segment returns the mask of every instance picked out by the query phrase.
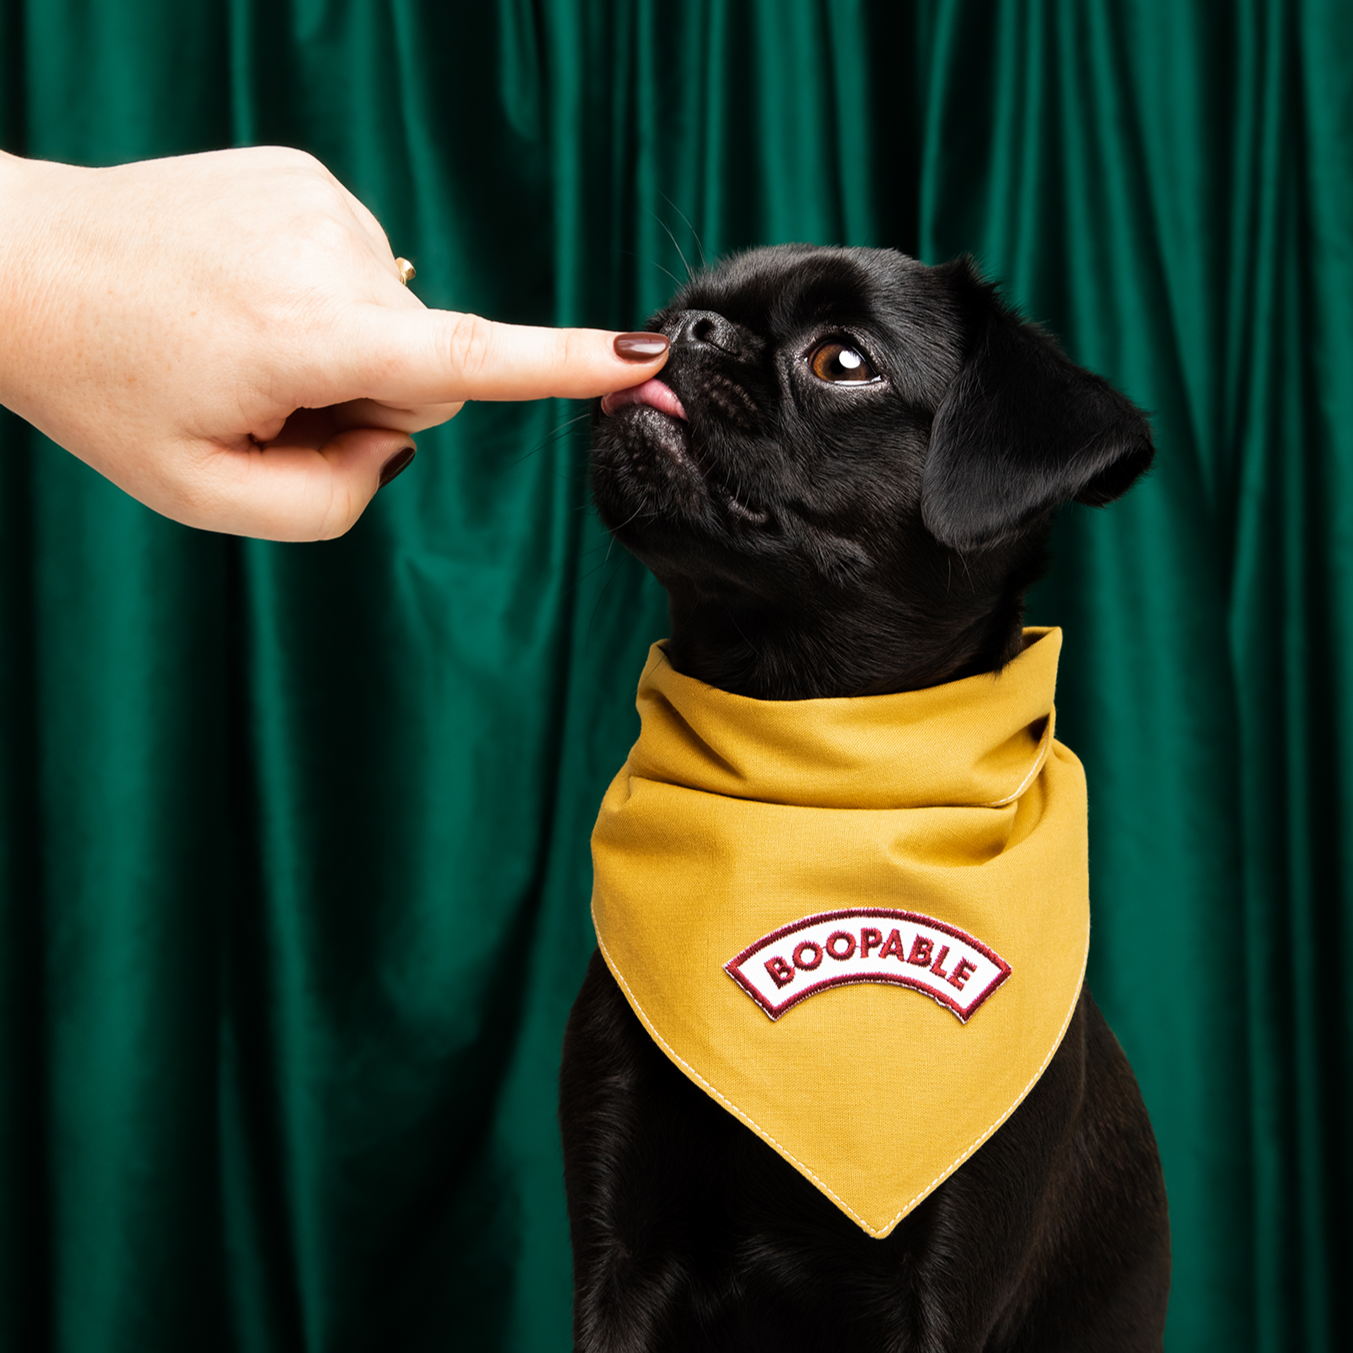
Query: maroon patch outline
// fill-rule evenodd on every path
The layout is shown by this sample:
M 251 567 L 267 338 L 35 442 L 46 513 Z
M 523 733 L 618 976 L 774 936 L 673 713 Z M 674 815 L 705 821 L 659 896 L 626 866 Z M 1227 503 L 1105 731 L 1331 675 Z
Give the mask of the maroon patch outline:
M 1013 969 L 995 951 L 965 931 L 922 913 L 886 908 L 848 908 L 813 914 L 790 923 L 760 938 L 724 965 L 724 970 L 758 1005 L 773 1022 L 800 1002 L 831 987 L 865 984 L 889 984 L 907 987 L 929 997 L 950 1011 L 964 1024 L 1011 975 Z M 796 992 L 778 1008 L 770 1006 L 760 992 L 737 969 L 753 955 L 772 943 L 812 925 L 845 917 L 858 918 L 887 918 L 923 925 L 946 934 L 984 955 L 998 967 L 999 974 L 967 1012 L 944 993 L 933 990 L 905 972 L 864 976 L 847 974 L 819 978 Z

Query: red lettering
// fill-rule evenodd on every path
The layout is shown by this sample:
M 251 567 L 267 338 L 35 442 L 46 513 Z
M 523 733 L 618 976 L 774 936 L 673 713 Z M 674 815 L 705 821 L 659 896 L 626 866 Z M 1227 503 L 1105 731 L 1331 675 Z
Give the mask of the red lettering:
M 946 978 L 950 975 L 944 971 L 942 965 L 945 958 L 950 951 L 950 947 L 946 945 L 942 947 L 939 953 L 930 969 L 931 972 L 942 978 Z
M 931 940 L 918 934 L 915 938 L 907 961 L 911 964 L 919 966 L 929 966 L 932 955 L 933 945 Z
M 862 959 L 868 959 L 870 949 L 879 947 L 882 942 L 882 934 L 878 929 L 866 927 L 862 929 L 860 937 L 860 955 Z
M 906 961 L 905 949 L 898 929 L 893 929 L 879 954 L 880 960 L 895 954 L 901 963 Z
M 855 955 L 856 943 L 852 933 L 841 931 L 836 931 L 826 941 L 826 952 L 837 961 L 844 961 Z M 838 941 L 844 941 L 847 947 L 844 953 L 838 951 L 836 945 Z
M 969 976 L 977 971 L 977 966 L 966 958 L 962 958 L 957 964 L 948 978 L 949 983 L 957 989 L 962 990 Z
M 823 953 L 822 947 L 811 941 L 804 941 L 795 947 L 793 954 L 793 961 L 795 966 L 801 970 L 810 971 L 816 969 L 822 961 Z M 814 955 L 811 961 L 804 959 L 804 952 L 811 949 Z
M 782 988 L 790 983 L 795 975 L 794 970 L 786 960 L 778 955 L 765 962 L 765 968 L 778 988 Z

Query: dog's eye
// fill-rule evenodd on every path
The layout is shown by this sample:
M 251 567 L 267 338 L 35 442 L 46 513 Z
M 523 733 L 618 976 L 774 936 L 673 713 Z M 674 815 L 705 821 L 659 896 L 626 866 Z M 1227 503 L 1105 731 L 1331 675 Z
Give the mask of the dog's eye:
M 877 381 L 879 377 L 863 354 L 849 345 L 836 340 L 828 340 L 818 345 L 810 354 L 808 359 L 811 370 L 821 380 L 832 383 L 868 383 Z

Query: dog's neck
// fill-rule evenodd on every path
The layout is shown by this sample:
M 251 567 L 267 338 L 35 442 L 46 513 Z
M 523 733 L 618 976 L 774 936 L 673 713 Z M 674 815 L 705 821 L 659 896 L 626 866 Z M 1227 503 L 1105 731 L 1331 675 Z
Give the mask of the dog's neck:
M 770 614 L 764 609 L 668 582 L 670 637 L 665 650 L 677 671 L 731 693 L 759 699 L 790 700 L 887 694 L 920 689 L 1003 667 L 1022 650 L 1022 594 L 1018 590 L 1003 598 L 998 606 L 963 625 L 938 626 L 903 615 L 848 610 L 794 616 Z

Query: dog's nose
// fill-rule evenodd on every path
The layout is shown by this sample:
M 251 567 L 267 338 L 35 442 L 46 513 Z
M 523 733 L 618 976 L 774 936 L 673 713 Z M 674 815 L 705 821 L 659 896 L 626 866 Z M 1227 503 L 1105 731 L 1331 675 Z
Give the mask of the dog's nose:
M 670 326 L 664 326 L 674 345 L 697 349 L 704 348 L 716 349 L 734 356 L 740 356 L 742 348 L 738 327 L 717 312 L 701 310 L 687 310 L 674 315 Z

